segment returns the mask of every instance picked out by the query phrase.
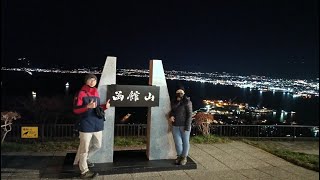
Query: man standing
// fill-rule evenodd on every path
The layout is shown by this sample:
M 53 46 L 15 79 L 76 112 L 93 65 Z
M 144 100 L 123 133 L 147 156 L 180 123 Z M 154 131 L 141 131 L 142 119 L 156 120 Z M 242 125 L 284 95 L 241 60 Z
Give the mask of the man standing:
M 82 87 L 74 101 L 75 105 L 73 111 L 80 116 L 79 133 L 80 142 L 77 154 L 74 163 L 74 165 L 78 164 L 81 172 L 80 178 L 86 179 L 88 178 L 92 178 L 98 175 L 99 173 L 91 172 L 88 167 L 92 167 L 95 165 L 89 161 L 93 154 L 97 152 L 101 148 L 102 140 L 102 132 L 104 128 L 104 118 L 98 117 L 95 111 L 95 107 L 99 106 L 103 108 L 103 110 L 108 109 L 110 106 L 109 99 L 105 105 L 100 105 L 100 99 L 98 91 L 96 87 L 97 81 L 97 77 L 93 74 L 87 74 L 85 77 L 85 85 Z
M 191 129 L 192 115 L 192 102 L 191 102 L 189 97 L 186 96 L 183 88 L 179 88 L 176 92 L 176 97 L 171 103 L 171 110 L 169 115 L 169 119 L 172 123 L 172 131 L 176 149 L 177 153 L 177 158 L 174 162 L 178 165 L 184 165 L 186 164 L 190 146 L 189 142 Z

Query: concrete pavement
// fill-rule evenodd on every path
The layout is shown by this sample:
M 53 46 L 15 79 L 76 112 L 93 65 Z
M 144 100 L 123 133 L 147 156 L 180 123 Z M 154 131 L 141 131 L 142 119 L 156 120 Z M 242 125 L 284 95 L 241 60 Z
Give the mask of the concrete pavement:
M 191 144 L 190 156 L 197 164 L 198 168 L 195 170 L 165 171 L 127 174 L 107 175 L 101 176 L 95 179 L 105 180 L 120 179 L 137 179 L 141 180 L 146 179 L 150 179 L 155 180 L 160 179 L 177 180 L 181 179 L 185 180 L 192 179 L 208 180 L 215 179 L 241 179 L 293 179 L 314 180 L 319 179 L 319 172 L 312 171 L 292 164 L 286 161 L 260 149 L 239 141 L 231 141 L 233 142 L 222 144 Z M 23 152 L 19 153 L 2 153 L 1 170 L 1 179 L 58 179 L 64 160 L 64 158 L 67 152 L 49 152 L 43 153 Z

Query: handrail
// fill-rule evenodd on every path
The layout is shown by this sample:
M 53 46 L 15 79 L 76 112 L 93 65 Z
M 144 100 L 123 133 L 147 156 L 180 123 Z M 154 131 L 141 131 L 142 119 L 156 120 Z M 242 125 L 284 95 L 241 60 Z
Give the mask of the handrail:
M 214 134 L 222 136 L 231 137 L 255 137 L 259 138 L 266 137 L 289 137 L 293 138 L 304 137 L 319 137 L 319 126 L 297 125 L 245 125 L 211 124 L 209 127 L 210 134 Z M 17 139 L 21 138 L 21 127 L 26 126 L 38 126 L 39 132 L 39 139 L 46 139 L 72 137 L 77 137 L 78 133 L 73 124 L 46 124 L 42 125 L 32 124 L 12 124 L 12 131 L 9 132 L 6 139 Z M 136 136 L 138 137 L 147 135 L 147 124 L 115 124 L 114 136 Z M 191 130 L 193 135 L 197 135 L 202 134 L 198 126 L 193 125 Z

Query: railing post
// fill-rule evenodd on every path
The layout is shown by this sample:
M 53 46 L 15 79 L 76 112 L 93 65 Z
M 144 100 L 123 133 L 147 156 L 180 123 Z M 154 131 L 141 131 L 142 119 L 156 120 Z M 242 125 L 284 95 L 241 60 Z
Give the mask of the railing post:
M 44 141 L 44 124 L 42 122 L 41 127 L 41 139 L 43 143 Z
M 257 125 L 258 131 L 257 130 L 258 134 L 258 136 L 257 136 L 259 140 L 260 136 L 259 133 L 260 135 L 260 127 L 261 126 Z
M 294 141 L 296 137 L 295 133 L 295 129 L 296 127 L 294 125 L 293 131 L 294 129 L 293 134 L 293 139 Z

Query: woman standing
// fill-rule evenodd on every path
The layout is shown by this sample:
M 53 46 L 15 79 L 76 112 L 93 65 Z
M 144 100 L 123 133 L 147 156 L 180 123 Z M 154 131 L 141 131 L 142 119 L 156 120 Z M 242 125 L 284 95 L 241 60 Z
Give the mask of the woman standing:
M 185 165 L 187 162 L 188 153 L 189 153 L 190 144 L 189 142 L 191 129 L 192 115 L 192 103 L 190 100 L 190 98 L 185 95 L 185 92 L 183 88 L 179 88 L 176 92 L 176 97 L 171 103 L 171 110 L 169 114 L 169 119 L 172 123 L 173 126 L 172 131 L 176 149 L 177 155 L 175 162 L 178 165 Z

